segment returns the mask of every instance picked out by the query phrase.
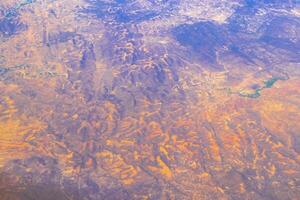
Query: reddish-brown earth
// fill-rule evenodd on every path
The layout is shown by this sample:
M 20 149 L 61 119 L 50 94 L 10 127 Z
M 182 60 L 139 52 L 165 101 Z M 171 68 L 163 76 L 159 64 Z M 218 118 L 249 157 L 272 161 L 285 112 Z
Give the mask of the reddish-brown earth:
M 226 1 L 164 1 L 116 1 L 116 10 L 126 7 L 131 13 L 121 17 L 101 1 L 41 0 L 31 1 L 1 0 L 0 7 L 0 200 L 121 200 L 125 199 L 182 200 L 208 200 L 212 199 L 233 200 L 300 200 L 300 29 L 299 8 L 290 1 L 279 1 L 259 9 L 260 14 L 238 13 L 243 7 L 244 1 L 233 3 Z M 233 23 L 243 24 L 239 20 L 245 16 L 247 28 L 237 28 Z M 150 19 L 140 16 L 152 16 L 152 7 L 158 15 Z M 177 2 L 179 8 L 170 9 Z M 136 7 L 145 9 L 132 12 Z M 251 1 L 246 1 L 252 9 Z

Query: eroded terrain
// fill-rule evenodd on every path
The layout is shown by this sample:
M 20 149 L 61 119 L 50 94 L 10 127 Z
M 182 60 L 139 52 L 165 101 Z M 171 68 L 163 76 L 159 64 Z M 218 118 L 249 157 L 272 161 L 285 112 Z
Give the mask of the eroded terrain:
M 173 200 L 208 200 L 215 199 L 234 200 L 241 199 L 258 200 L 299 200 L 300 193 L 300 8 L 296 1 L 247 1 L 207 0 L 203 1 L 159 0 L 2 0 L 0 6 L 0 200 L 31 200 L 35 199 L 52 200 L 129 200 L 134 199 Z

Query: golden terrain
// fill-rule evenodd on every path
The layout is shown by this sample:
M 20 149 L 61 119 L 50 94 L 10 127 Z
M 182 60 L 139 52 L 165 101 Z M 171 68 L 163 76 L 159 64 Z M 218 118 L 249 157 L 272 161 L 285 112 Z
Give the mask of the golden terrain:
M 221 72 L 212 70 L 194 62 L 186 60 L 175 52 L 157 52 L 157 44 L 153 41 L 144 42 L 139 48 L 146 56 L 139 64 L 128 66 L 132 78 L 137 77 L 140 70 L 151 72 L 155 63 L 155 57 L 167 65 L 171 57 L 176 57 L 182 61 L 174 64 L 184 66 L 178 70 L 179 82 L 158 88 L 161 97 L 167 90 L 166 98 L 151 98 L 141 94 L 144 85 L 150 84 L 147 79 L 135 82 L 133 87 L 129 80 L 118 82 L 118 78 L 123 77 L 123 68 L 117 66 L 129 59 L 135 49 L 133 41 L 121 42 L 112 47 L 106 44 L 105 24 L 97 20 L 77 17 L 76 10 L 84 6 L 84 2 L 78 1 L 71 3 L 67 0 L 55 1 L 35 1 L 21 8 L 19 20 L 28 26 L 25 30 L 1 42 L 1 66 L 8 67 L 8 72 L 0 75 L 0 200 L 49 199 L 190 199 L 198 200 L 215 199 L 225 200 L 234 199 L 285 199 L 298 200 L 300 196 L 300 75 L 293 71 L 294 65 L 286 67 L 287 80 L 278 80 L 272 87 L 263 89 L 258 98 L 247 98 L 240 93 L 252 94 L 251 84 L 261 84 L 275 76 L 273 72 L 266 72 L 260 68 L 239 71 L 241 64 L 236 61 L 224 61 L 225 70 Z M 57 42 L 54 36 L 62 32 L 76 33 L 73 38 L 62 42 Z M 120 56 L 111 60 L 103 50 L 113 48 L 115 52 L 121 51 Z M 18 2 L 5 0 L 0 3 L 3 7 L 11 7 Z M 164 42 L 176 48 L 177 43 L 168 37 Z M 167 79 L 172 79 L 172 70 L 165 69 Z M 79 67 L 83 57 L 87 57 L 86 67 Z M 238 75 L 240 79 L 231 79 L 231 74 Z M 122 99 L 122 104 L 112 98 Z M 254 75 L 258 72 L 262 73 L 259 77 Z M 154 37 L 150 32 L 147 37 Z M 109 97 L 100 98 L 104 94 Z M 149 55 L 155 55 L 150 60 Z

